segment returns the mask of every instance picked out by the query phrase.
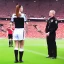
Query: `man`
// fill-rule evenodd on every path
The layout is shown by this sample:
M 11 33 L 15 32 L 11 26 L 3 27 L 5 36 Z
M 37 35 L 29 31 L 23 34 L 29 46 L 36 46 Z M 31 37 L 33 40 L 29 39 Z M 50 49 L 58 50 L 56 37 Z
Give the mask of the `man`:
M 56 59 L 57 55 L 57 48 L 55 38 L 56 40 L 56 31 L 58 27 L 58 22 L 56 18 L 55 17 L 55 10 L 50 10 L 49 15 L 50 17 L 48 21 L 47 20 L 46 30 L 45 28 L 47 42 L 48 50 L 48 55 L 50 55 L 46 58 L 49 58 Z
M 13 38 L 12 34 L 13 36 L 13 31 L 14 29 L 12 25 L 12 23 L 10 23 L 9 27 L 7 29 L 8 36 L 9 42 L 9 47 L 13 47 L 13 41 L 12 36 Z

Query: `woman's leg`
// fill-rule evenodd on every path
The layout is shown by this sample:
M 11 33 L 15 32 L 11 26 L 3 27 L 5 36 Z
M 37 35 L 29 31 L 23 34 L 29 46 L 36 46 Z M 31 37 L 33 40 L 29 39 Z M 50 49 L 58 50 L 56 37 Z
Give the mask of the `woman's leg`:
M 13 35 L 11 33 L 11 47 L 13 47 Z
M 12 47 L 13 47 L 13 39 L 11 37 L 9 40 L 9 46 Z
M 21 41 L 18 42 L 20 42 L 19 47 L 20 45 L 19 56 L 19 61 L 22 62 L 23 62 L 22 59 L 24 51 L 23 47 L 24 49 L 24 40 Z
M 8 34 L 9 43 L 9 47 L 12 47 L 13 45 L 13 43 L 12 34 Z
M 9 48 L 11 43 L 10 39 L 9 38 Z
M 15 63 L 19 62 L 18 61 L 18 51 L 19 45 L 19 41 L 15 41 L 15 47 L 14 51 L 15 57 Z
M 13 47 L 13 39 L 11 39 L 11 47 Z

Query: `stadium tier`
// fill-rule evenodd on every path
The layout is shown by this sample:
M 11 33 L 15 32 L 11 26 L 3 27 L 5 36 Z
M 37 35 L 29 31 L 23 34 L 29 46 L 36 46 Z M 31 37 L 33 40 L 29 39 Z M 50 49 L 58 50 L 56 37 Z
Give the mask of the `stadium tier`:
M 34 22 L 30 21 L 32 22 L 28 22 L 27 28 L 24 29 L 27 29 L 26 33 L 26 37 L 29 38 L 45 38 L 46 37 L 45 34 L 45 30 L 46 22 L 38 22 L 32 21 Z M 64 23 L 59 23 L 59 27 L 57 31 L 57 36 L 56 34 L 57 38 L 64 38 Z M 9 21 L 2 21 L 1 19 L 0 23 L 3 24 L 4 28 L 5 26 L 5 31 L 6 29 L 9 25 Z M 0 37 L 2 38 L 3 37 L 7 37 L 7 34 L 4 32 L 0 31 Z M 40 31 L 41 30 L 43 33 L 42 34 L 35 29 L 34 25 L 37 25 Z
M 64 11 L 64 0 L 57 0 L 59 1 L 53 0 L 0 0 L 0 17 L 7 17 L 5 18 L 10 17 L 11 17 L 12 13 L 16 12 L 14 11 L 15 9 L 15 5 L 18 3 L 24 6 L 24 11 L 27 15 L 28 19 L 30 17 L 39 17 L 37 18 L 42 17 L 48 17 L 48 13 L 50 9 L 52 9 L 56 10 L 57 13 L 56 14 L 57 17 L 60 18 L 64 18 L 64 13 L 63 15 Z

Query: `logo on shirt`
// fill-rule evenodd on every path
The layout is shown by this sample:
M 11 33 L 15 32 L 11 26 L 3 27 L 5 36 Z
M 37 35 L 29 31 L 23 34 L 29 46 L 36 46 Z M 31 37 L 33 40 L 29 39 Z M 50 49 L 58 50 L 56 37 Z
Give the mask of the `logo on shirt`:
M 57 21 L 54 22 L 57 24 Z
M 53 20 L 50 21 L 53 22 Z

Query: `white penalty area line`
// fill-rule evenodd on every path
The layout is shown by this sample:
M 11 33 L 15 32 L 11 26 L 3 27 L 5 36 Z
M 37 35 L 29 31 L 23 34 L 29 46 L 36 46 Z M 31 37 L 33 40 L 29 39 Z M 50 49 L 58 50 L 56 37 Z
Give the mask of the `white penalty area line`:
M 42 46 L 47 47 L 47 45 L 45 44 L 35 44 L 33 45 L 24 45 L 27 46 Z M 64 45 L 59 46 L 61 45 L 57 45 L 57 48 L 64 48 Z
M 25 49 L 25 51 L 30 52 L 34 54 L 41 55 L 41 56 L 45 56 L 46 58 L 47 55 L 42 53 L 31 50 Z M 57 58 L 64 60 L 64 58 L 63 58 L 59 56 Z

